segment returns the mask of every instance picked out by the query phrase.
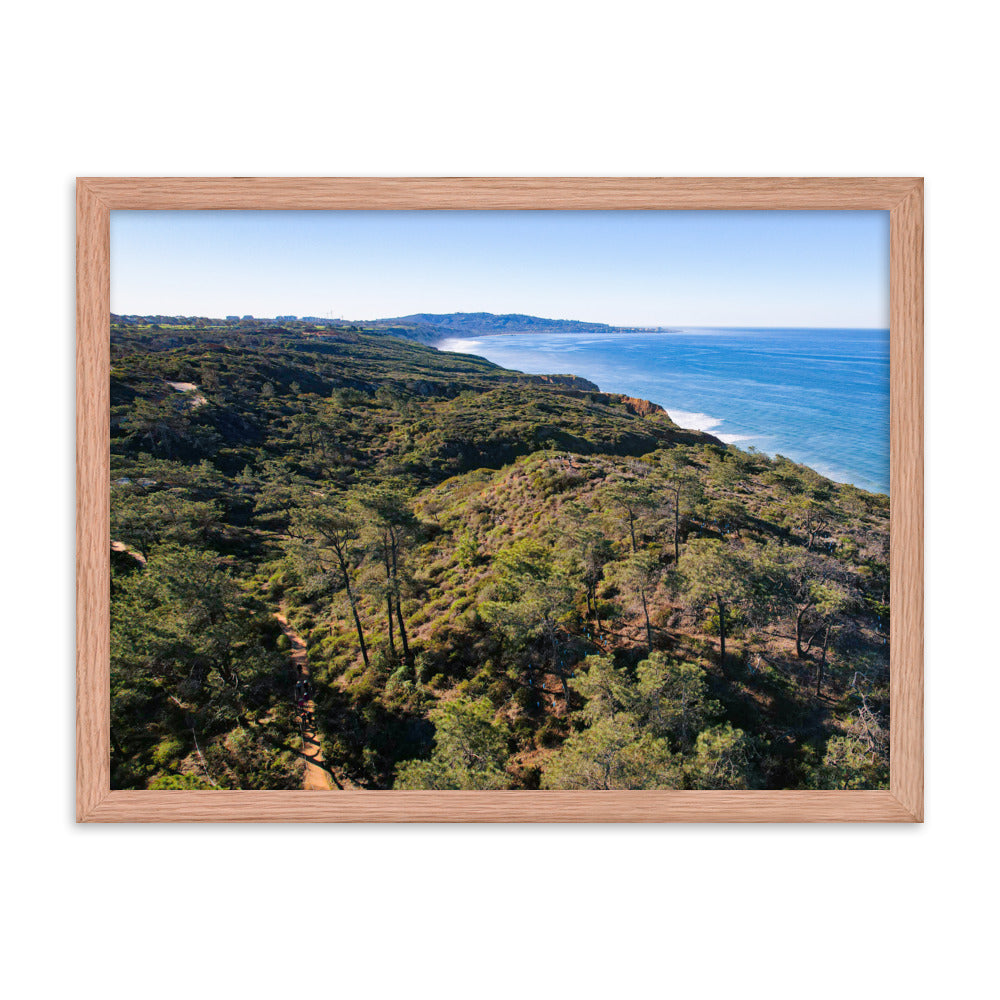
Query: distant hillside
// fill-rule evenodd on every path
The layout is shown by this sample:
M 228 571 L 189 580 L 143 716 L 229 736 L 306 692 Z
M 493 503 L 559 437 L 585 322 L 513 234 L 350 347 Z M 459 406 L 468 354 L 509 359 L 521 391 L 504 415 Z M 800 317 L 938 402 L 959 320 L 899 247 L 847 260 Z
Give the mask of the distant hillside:
M 637 332 L 661 328 L 616 327 L 605 324 L 572 320 L 544 318 L 522 314 L 463 313 L 456 312 L 447 314 L 418 313 L 400 317 L 350 321 L 312 316 L 282 316 L 271 319 L 248 316 L 231 316 L 224 318 L 169 316 L 112 315 L 112 322 L 124 327 L 148 328 L 152 325 L 155 330 L 205 330 L 259 334 L 263 328 L 293 334 L 311 334 L 333 329 L 399 337 L 425 343 L 432 343 L 450 336 L 528 333 L 532 334 Z
M 560 319 L 551 319 L 521 314 L 494 314 L 485 312 L 469 313 L 456 312 L 448 314 L 432 314 L 422 313 L 374 321 L 379 325 L 396 325 L 403 327 L 429 328 L 441 335 L 516 333 L 609 333 L 621 329 L 606 324 Z

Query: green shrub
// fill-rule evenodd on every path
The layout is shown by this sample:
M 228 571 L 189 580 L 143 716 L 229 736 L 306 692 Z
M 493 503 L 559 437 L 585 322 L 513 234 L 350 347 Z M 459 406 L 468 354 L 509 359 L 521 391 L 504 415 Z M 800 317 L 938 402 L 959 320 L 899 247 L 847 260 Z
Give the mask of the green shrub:
M 562 742 L 564 734 L 562 725 L 554 718 L 549 716 L 535 734 L 534 739 L 535 745 L 540 748 L 549 748 L 557 746 Z
M 152 754 L 152 759 L 155 765 L 160 768 L 166 768 L 186 755 L 187 749 L 183 741 L 175 736 L 171 736 L 157 744 Z
M 529 720 L 524 716 L 520 716 L 515 721 L 513 725 L 514 734 L 519 743 L 523 745 L 527 745 L 533 743 L 533 738 L 534 728 Z
M 501 677 L 492 683 L 487 690 L 486 695 L 494 705 L 498 709 L 505 705 L 511 697 L 513 686 L 510 680 L 505 677 Z
M 215 788 L 210 782 L 195 775 L 189 774 L 161 774 L 149 782 L 148 788 L 152 790 L 207 790 Z

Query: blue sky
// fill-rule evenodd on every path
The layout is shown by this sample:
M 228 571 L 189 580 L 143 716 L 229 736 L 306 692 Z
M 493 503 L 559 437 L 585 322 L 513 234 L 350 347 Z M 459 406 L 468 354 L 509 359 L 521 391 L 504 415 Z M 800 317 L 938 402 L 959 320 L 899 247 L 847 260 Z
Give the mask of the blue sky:
M 112 312 L 129 314 L 273 316 L 287 314 L 369 319 L 423 312 L 482 311 L 509 312 L 628 325 L 888 327 L 888 212 L 671 211 L 583 212 L 336 212 L 112 211 Z

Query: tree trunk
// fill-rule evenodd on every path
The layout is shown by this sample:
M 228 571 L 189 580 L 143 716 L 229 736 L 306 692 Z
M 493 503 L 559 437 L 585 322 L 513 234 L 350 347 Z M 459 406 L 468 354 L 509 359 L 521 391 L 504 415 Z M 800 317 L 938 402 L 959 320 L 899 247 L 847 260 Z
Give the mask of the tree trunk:
M 358 637 L 360 648 L 366 669 L 370 664 L 362 627 L 358 613 L 355 598 L 351 584 L 345 557 L 340 547 L 336 545 L 335 550 L 344 580 L 344 584 L 348 597 Z
M 645 591 L 640 591 L 644 615 L 648 649 L 652 654 L 653 646 L 652 634 Z
M 407 636 L 399 600 L 397 598 L 396 607 L 396 612 L 400 635 L 401 642 L 403 650 L 404 661 L 408 664 L 412 664 L 412 658 L 408 644 Z
M 797 614 L 796 619 L 796 654 L 799 659 L 804 659 L 804 652 L 802 646 L 802 631 L 805 614 L 808 609 L 808 606 L 800 609 Z
M 634 514 L 630 509 L 629 514 L 629 522 L 632 552 L 634 555 L 637 551 L 637 546 L 634 527 Z
M 386 596 L 387 614 L 387 619 L 389 646 L 392 657 L 397 657 L 394 636 L 393 611 L 391 593 L 387 592 Z
M 821 632 L 824 632 L 827 626 L 825 624 L 821 624 L 810 634 L 805 644 L 805 650 L 807 654 L 811 652 L 812 646 Z
M 394 638 L 393 611 L 392 601 L 393 589 L 393 583 L 390 562 L 388 539 L 383 536 L 382 544 L 383 552 L 383 562 L 386 578 L 386 606 L 389 646 L 391 655 L 395 659 L 397 655 Z
M 397 560 L 398 544 L 396 537 L 391 532 L 392 586 L 396 604 L 396 612 L 401 642 L 403 649 L 404 660 L 408 665 L 412 665 L 412 659 L 408 644 L 407 636 L 401 608 L 401 599 L 398 575 L 398 564 Z
M 361 620 L 358 616 L 358 610 L 357 606 L 354 602 L 354 594 L 348 592 L 348 598 L 351 603 L 351 614 L 354 615 L 354 627 L 358 634 L 358 644 L 361 648 L 361 659 L 364 660 L 366 668 L 368 665 L 368 647 L 365 643 L 365 633 L 361 626 Z
M 349 598 L 363 661 L 367 669 L 369 662 L 368 653 L 362 627 L 354 600 L 353 593 L 349 592 Z

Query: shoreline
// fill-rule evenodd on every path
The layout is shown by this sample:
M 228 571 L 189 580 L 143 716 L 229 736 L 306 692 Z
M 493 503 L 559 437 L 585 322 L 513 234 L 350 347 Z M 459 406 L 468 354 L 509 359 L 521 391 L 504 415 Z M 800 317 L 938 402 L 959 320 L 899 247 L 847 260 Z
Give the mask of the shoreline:
M 648 390 L 633 387 L 608 389 L 600 376 L 573 371 L 561 374 L 582 378 L 597 384 L 602 392 L 611 392 L 644 399 L 664 409 L 672 421 L 683 429 L 705 433 L 715 437 L 728 447 L 734 447 L 744 451 L 752 447 L 773 459 L 779 453 L 839 485 L 846 485 L 874 495 L 890 497 L 890 483 L 883 489 L 867 476 L 833 468 L 827 462 L 795 457 L 796 449 L 786 447 L 771 449 L 743 442 L 764 442 L 774 435 L 766 433 L 740 433 L 738 427 L 720 432 L 717 428 L 733 418 L 715 416 L 702 409 L 685 409 L 651 397 Z M 551 337 L 581 339 L 593 337 L 624 337 L 679 334 L 680 336 L 753 330 L 747 327 L 689 329 L 663 328 L 655 330 L 624 330 L 620 332 L 592 333 L 513 331 L 489 332 L 441 337 L 428 344 L 439 351 L 481 358 L 506 370 L 528 375 L 554 375 L 551 371 L 523 371 L 472 350 L 445 346 L 472 344 L 490 338 L 532 337 L 545 338 Z M 778 330 L 760 328 L 761 332 L 822 332 L 838 328 L 785 328 Z M 874 333 L 888 332 L 878 328 L 858 328 L 859 332 Z M 851 479 L 861 479 L 865 485 Z

